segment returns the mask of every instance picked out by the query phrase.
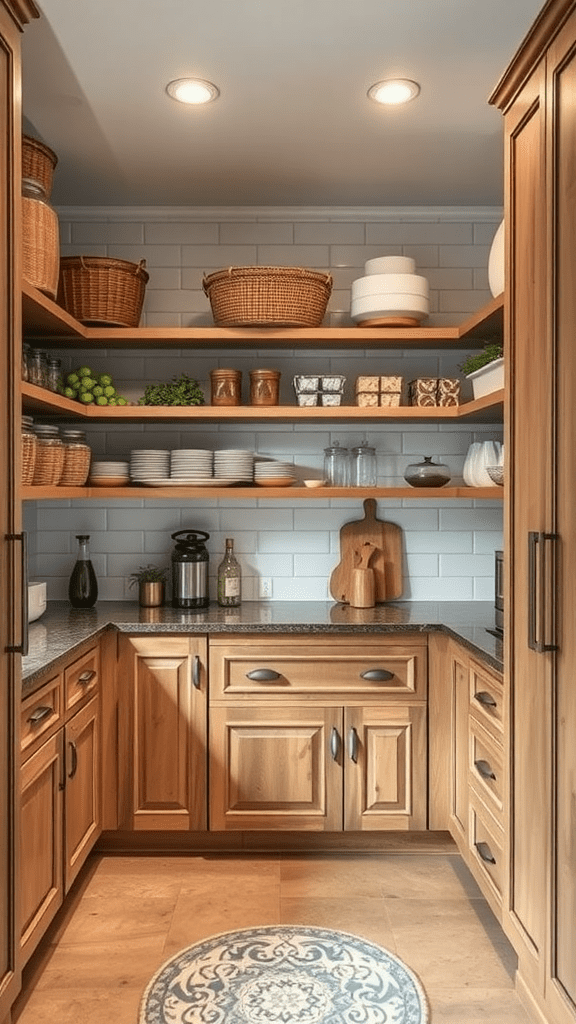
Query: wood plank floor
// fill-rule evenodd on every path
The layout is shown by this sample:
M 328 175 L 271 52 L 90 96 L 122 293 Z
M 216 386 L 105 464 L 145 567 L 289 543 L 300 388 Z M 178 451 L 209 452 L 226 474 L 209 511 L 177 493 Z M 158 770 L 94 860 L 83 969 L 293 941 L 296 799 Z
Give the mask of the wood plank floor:
M 420 978 L 429 999 L 432 1024 L 530 1024 L 514 992 L 515 955 L 469 873 L 457 855 L 402 854 L 372 855 L 288 855 L 119 856 L 93 855 L 74 888 L 69 901 L 25 970 L 25 988 L 15 1008 L 14 1021 L 25 1024 L 136 1024 L 142 990 L 158 967 L 176 951 L 214 933 L 264 924 L 297 923 L 339 929 L 360 935 L 395 952 Z

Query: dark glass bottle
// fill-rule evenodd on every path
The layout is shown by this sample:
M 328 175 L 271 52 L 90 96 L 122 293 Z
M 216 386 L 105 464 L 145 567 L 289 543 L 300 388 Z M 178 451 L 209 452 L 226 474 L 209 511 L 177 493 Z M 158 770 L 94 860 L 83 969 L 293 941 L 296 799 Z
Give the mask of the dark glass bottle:
M 217 596 L 218 604 L 224 607 L 238 607 L 241 602 L 241 568 L 234 554 L 234 542 L 229 537 L 226 541 L 226 548 L 224 557 L 218 568 L 217 575 Z
M 98 587 L 96 575 L 90 557 L 88 543 L 90 539 L 89 535 L 76 535 L 79 543 L 77 560 L 70 578 L 68 592 L 70 604 L 76 608 L 91 608 L 96 602 L 98 595 Z

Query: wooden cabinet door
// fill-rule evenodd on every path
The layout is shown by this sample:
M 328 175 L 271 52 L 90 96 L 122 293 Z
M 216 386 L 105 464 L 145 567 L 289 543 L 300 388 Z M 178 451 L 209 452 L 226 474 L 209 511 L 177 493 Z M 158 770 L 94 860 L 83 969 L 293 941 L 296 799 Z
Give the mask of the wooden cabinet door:
M 432 633 L 429 637 L 430 678 L 429 685 L 429 828 L 436 830 L 449 830 L 457 843 L 462 854 L 466 856 L 468 845 L 468 729 L 469 703 L 469 655 L 461 646 L 442 634 Z
M 422 830 L 427 828 L 427 776 L 426 705 L 388 705 L 377 706 L 346 708 L 344 718 L 344 827 L 348 830 Z
M 535 628 L 540 635 L 545 627 L 544 621 L 534 622 L 533 614 L 540 586 L 530 554 L 530 539 L 550 531 L 553 485 L 552 410 L 553 384 L 553 354 L 547 310 L 548 243 L 547 218 L 545 71 L 543 60 L 531 75 L 506 116 L 505 127 L 509 189 L 506 214 L 508 240 L 508 281 L 507 312 L 509 331 L 507 382 L 510 404 L 507 445 L 511 460 L 507 540 L 506 629 L 511 686 L 510 727 L 511 761 L 511 880 L 509 902 L 511 922 L 524 953 L 524 972 L 541 977 L 546 933 L 547 874 L 550 820 L 550 722 L 551 658 L 528 645 Z
M 343 772 L 342 708 L 252 705 L 240 707 L 212 706 L 210 716 L 210 830 L 284 829 L 289 830 L 342 831 Z
M 95 696 L 66 723 L 64 732 L 65 750 L 65 806 L 64 861 L 65 892 L 67 892 L 87 857 L 101 831 L 100 784 L 99 697 Z
M 555 531 L 558 537 L 558 574 L 555 588 L 557 621 L 556 640 L 558 647 L 554 660 L 555 676 L 553 686 L 553 790 L 555 797 L 553 821 L 551 879 L 551 951 L 547 999 L 556 1019 L 573 1021 L 576 1014 L 576 691 L 574 675 L 576 663 L 576 539 L 574 501 L 574 482 L 576 478 L 576 361 L 574 336 L 576 321 L 576 279 L 574 250 L 576 229 L 576 113 L 574 103 L 576 87 L 576 13 L 573 13 L 553 42 L 548 55 L 547 72 L 547 98 L 550 123 L 554 130 L 554 145 L 549 147 L 550 177 L 555 182 L 553 218 L 552 299 L 556 358 L 556 516 Z
M 126 766 L 127 789 L 119 820 L 129 829 L 171 831 L 202 830 L 207 828 L 207 794 L 206 785 L 207 763 L 207 678 L 206 674 L 207 648 L 204 638 L 151 636 L 145 637 L 120 637 L 120 675 L 129 692 L 121 703 L 130 703 L 131 718 L 124 723 L 122 761 Z
M 62 754 L 63 731 L 59 730 L 49 739 L 23 764 L 21 774 L 21 853 L 20 908 L 21 948 L 24 963 L 29 957 L 63 901 L 62 840 L 63 819 Z

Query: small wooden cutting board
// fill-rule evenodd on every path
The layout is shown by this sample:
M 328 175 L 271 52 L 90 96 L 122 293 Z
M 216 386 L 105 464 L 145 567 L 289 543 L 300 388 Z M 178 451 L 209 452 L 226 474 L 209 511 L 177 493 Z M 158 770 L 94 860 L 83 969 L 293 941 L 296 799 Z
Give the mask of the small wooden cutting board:
M 333 571 L 330 580 L 330 592 L 335 601 L 349 604 L 351 593 L 353 569 L 359 566 L 361 558 L 360 553 L 364 544 L 369 543 L 376 547 L 370 558 L 370 568 L 374 571 L 375 591 L 375 602 L 379 603 L 400 598 L 402 594 L 402 530 L 398 525 L 380 520 L 376 518 L 376 500 L 372 498 L 364 499 L 364 519 L 345 524 L 340 531 L 340 562 Z

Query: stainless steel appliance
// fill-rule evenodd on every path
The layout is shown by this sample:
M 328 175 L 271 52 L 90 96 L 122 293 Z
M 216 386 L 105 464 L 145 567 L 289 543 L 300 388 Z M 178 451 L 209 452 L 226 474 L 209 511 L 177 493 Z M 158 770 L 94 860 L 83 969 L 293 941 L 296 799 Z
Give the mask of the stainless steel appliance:
M 495 550 L 495 630 L 498 634 L 503 635 L 504 627 L 504 596 L 503 573 L 504 567 L 503 560 L 504 554 L 502 550 Z
M 187 529 L 175 532 L 170 536 L 177 542 L 171 557 L 172 565 L 172 606 L 177 608 L 194 609 L 208 608 L 209 602 L 209 556 L 205 543 L 210 535 L 203 531 Z

